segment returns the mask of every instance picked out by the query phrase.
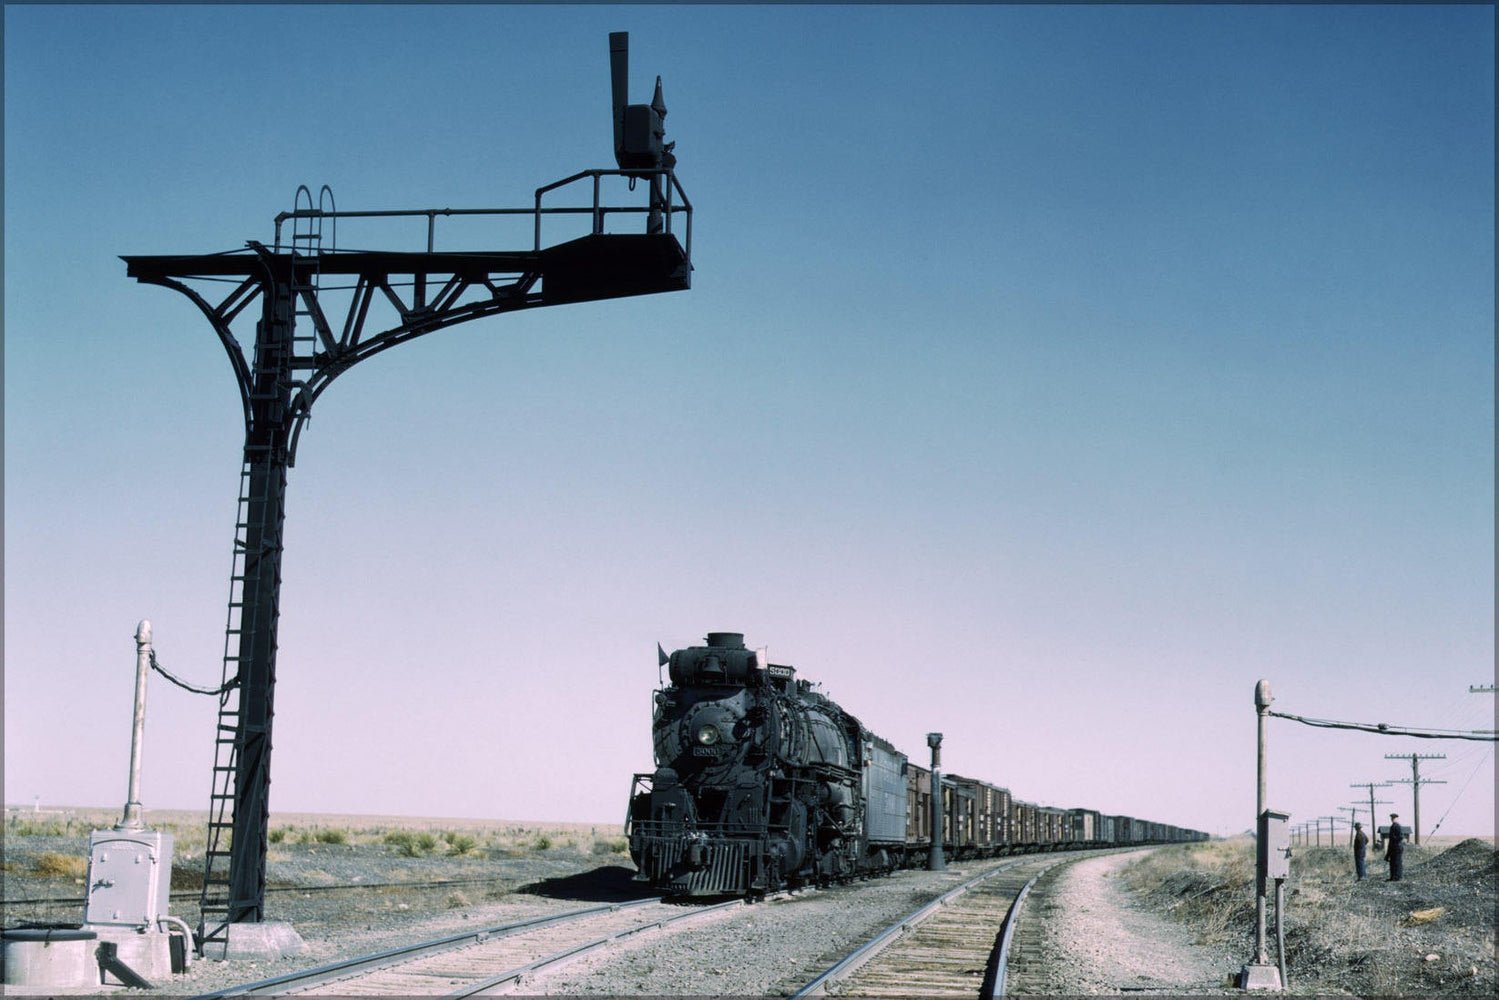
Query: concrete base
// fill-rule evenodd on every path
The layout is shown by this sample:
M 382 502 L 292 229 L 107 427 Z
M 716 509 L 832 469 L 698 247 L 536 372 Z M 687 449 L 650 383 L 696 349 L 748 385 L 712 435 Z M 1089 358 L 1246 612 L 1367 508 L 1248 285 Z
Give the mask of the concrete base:
M 95 933 L 99 943 L 112 942 L 116 945 L 116 958 L 137 975 L 157 988 L 169 982 L 173 973 L 170 946 L 170 933 L 127 926 L 86 924 L 84 928 Z M 102 982 L 107 985 L 125 985 L 113 974 L 105 971 Z
M 203 958 L 227 961 L 267 961 L 300 954 L 307 950 L 305 943 L 289 922 L 262 922 L 258 923 L 234 923 L 227 926 L 227 940 L 206 943 L 203 948 Z
M 1275 965 L 1267 965 L 1247 964 L 1242 967 L 1238 984 L 1241 989 L 1249 990 L 1260 989 L 1275 990 L 1279 991 L 1283 989 L 1279 968 Z
M 19 929 L 4 932 L 4 982 L 7 987 L 21 987 L 26 990 L 55 992 L 60 989 L 97 989 L 100 983 L 99 969 L 94 956 L 98 943 L 93 932 L 79 929 Z M 5 993 L 22 992 L 5 989 Z

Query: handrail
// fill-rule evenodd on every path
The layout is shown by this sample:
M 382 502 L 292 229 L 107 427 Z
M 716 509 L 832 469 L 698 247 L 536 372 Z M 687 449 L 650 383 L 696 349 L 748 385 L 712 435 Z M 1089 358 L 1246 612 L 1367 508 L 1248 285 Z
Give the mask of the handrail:
M 288 220 L 315 219 L 336 219 L 423 218 L 427 219 L 427 252 L 435 252 L 437 216 L 531 216 L 534 220 L 533 251 L 542 250 L 542 218 L 549 215 L 589 215 L 593 217 L 592 234 L 602 235 L 605 217 L 610 214 L 661 214 L 666 235 L 674 234 L 674 216 L 685 213 L 682 236 L 684 255 L 691 261 L 692 205 L 673 170 L 663 168 L 650 170 L 592 169 L 584 170 L 536 189 L 533 208 L 438 208 L 382 210 L 331 210 L 307 207 L 282 212 L 274 217 L 275 235 L 273 246 L 281 247 L 281 226 Z M 660 204 L 641 205 L 606 205 L 603 201 L 601 181 L 605 177 L 625 177 L 634 185 L 635 180 L 646 179 L 651 191 L 664 181 Z M 583 205 L 543 207 L 544 196 L 584 179 L 591 179 L 591 198 Z

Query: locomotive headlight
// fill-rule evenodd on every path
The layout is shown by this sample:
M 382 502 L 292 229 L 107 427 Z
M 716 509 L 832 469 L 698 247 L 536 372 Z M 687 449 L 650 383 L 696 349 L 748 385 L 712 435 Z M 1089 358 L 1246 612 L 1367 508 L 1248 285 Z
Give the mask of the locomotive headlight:
M 719 730 L 715 725 L 709 724 L 704 724 L 697 731 L 696 736 L 698 743 L 704 746 L 711 746 L 717 744 L 721 738 L 721 734 Z

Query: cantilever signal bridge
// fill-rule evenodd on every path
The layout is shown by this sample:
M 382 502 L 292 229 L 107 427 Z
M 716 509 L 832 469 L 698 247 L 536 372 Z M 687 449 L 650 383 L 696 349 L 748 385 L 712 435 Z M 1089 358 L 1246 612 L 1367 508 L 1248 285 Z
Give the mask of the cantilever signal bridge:
M 530 208 L 339 212 L 326 185 L 314 206 L 310 190 L 299 188 L 293 210 L 278 215 L 272 245 L 251 241 L 239 251 L 207 255 L 124 256 L 130 278 L 180 291 L 200 309 L 229 355 L 243 405 L 245 434 L 210 810 L 198 943 L 227 940 L 229 925 L 263 920 L 268 834 L 268 794 L 285 490 L 299 435 L 314 402 L 335 378 L 359 362 L 407 340 L 459 323 L 521 309 L 688 289 L 691 281 L 691 206 L 672 169 L 588 170 L 538 189 Z M 426 249 L 393 251 L 337 249 L 337 222 L 374 219 L 426 221 Z M 530 228 L 521 250 L 438 250 L 437 221 L 456 217 Z M 646 179 L 644 204 L 605 204 L 605 192 Z M 566 227 L 570 238 L 546 243 L 543 231 Z M 235 335 L 254 316 L 253 337 Z

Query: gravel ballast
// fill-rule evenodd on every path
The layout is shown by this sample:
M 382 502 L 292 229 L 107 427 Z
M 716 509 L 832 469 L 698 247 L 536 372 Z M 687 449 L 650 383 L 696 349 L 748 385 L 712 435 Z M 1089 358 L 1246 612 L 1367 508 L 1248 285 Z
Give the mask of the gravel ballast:
M 410 858 L 387 844 L 360 842 L 344 844 L 278 844 L 268 857 L 271 886 L 406 884 L 392 887 L 268 892 L 266 919 L 291 922 L 308 947 L 301 955 L 260 962 L 200 962 L 151 993 L 194 995 L 395 947 L 548 914 L 649 896 L 626 857 L 579 848 L 515 851 L 500 849 Z M 807 982 L 861 941 L 992 863 L 952 863 L 946 872 L 907 871 L 882 879 L 738 907 L 674 930 L 644 934 L 606 952 L 580 958 L 537 974 L 518 988 L 527 995 L 779 996 Z M 1187 926 L 1167 915 L 1171 899 L 1139 896 L 1122 874 L 1138 852 L 1087 858 L 1057 869 L 1023 919 L 1037 928 L 1029 959 L 1042 973 L 1012 980 L 1010 992 L 1058 995 L 1156 994 L 1173 995 L 1238 994 L 1226 985 L 1248 958 L 1239 934 L 1224 944 L 1201 944 Z M 1473 914 L 1493 881 L 1472 881 L 1493 866 L 1493 848 L 1480 844 L 1411 868 L 1416 876 L 1401 884 L 1365 884 L 1349 894 L 1369 907 L 1390 897 L 1386 922 L 1406 919 L 1407 913 L 1440 904 L 1457 927 L 1493 927 Z M 47 909 L 13 905 L 15 900 L 46 896 L 81 898 L 82 878 L 36 874 L 46 852 L 80 858 L 87 853 L 87 837 L 8 836 L 5 845 L 6 926 L 30 920 L 78 922 L 80 904 Z M 1335 891 L 1304 876 L 1293 891 L 1293 917 L 1304 922 L 1315 894 Z M 171 912 L 195 925 L 196 906 L 176 899 Z M 1466 984 L 1491 982 L 1491 966 L 1478 961 Z M 482 879 L 434 888 L 414 884 L 432 879 Z M 184 878 L 197 871 L 200 859 L 178 855 Z M 1406 962 L 1432 968 L 1426 948 Z M 1311 969 L 1292 967 L 1292 980 L 1306 984 Z M 1416 936 L 1437 925 L 1426 924 L 1401 932 Z
M 1196 995 L 1242 992 L 1228 987 L 1228 981 L 1249 956 L 1233 955 L 1220 947 L 1199 944 L 1188 929 L 1140 903 L 1126 887 L 1119 873 L 1144 852 L 1131 852 L 1083 860 L 1059 869 L 1048 887 L 1045 906 L 1027 908 L 1022 919 L 1039 925 L 1037 960 L 1046 968 L 1045 987 L 1023 990 L 1018 982 L 1010 992 L 1019 995 L 1025 992 L 1068 995 L 1133 994 L 1158 993 Z

